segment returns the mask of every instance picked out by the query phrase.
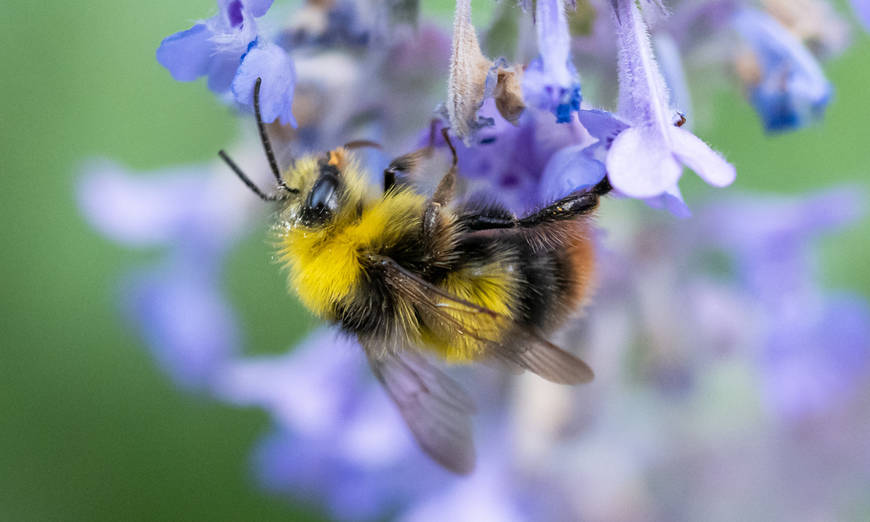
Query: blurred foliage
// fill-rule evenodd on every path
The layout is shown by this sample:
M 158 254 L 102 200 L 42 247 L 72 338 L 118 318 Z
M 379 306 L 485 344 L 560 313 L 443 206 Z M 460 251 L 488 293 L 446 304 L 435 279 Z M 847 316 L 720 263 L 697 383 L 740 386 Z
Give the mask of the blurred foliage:
M 117 310 L 117 284 L 128 266 L 142 263 L 149 254 L 130 253 L 98 237 L 80 218 L 75 205 L 75 183 L 82 160 L 97 156 L 112 158 L 136 170 L 212 160 L 217 149 L 230 143 L 238 130 L 236 116 L 206 93 L 202 83 L 178 84 L 155 62 L 154 51 L 161 38 L 214 10 L 214 0 L 133 3 L 91 0 L 83 2 L 5 2 L 0 5 L 0 34 L 5 72 L 2 84 L 2 206 L 2 348 L 0 352 L 0 470 L 0 520 L 317 520 L 316 512 L 265 494 L 252 483 L 248 460 L 252 446 L 269 425 L 264 413 L 229 408 L 180 392 L 154 363 L 136 335 L 124 325 Z M 737 188 L 798 193 L 839 182 L 866 183 L 870 162 L 865 126 L 870 114 L 865 92 L 870 84 L 870 38 L 858 33 L 854 47 L 827 67 L 838 92 L 825 123 L 793 135 L 767 137 L 739 93 L 719 93 L 713 119 L 718 124 L 703 136 L 739 167 Z M 227 265 L 227 288 L 241 312 L 251 352 L 278 351 L 298 340 L 313 323 L 285 291 L 283 277 L 272 263 L 265 234 L 246 239 Z M 824 255 L 826 280 L 831 286 L 870 292 L 870 220 L 826 241 Z M 450 14 L 452 3 L 424 3 L 424 13 Z M 481 2 L 475 2 L 475 22 L 479 20 Z

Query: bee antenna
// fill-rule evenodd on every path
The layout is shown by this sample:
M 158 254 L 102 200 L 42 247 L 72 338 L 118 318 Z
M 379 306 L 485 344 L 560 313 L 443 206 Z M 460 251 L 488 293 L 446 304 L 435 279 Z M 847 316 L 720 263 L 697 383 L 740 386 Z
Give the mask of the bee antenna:
M 263 122 L 262 120 L 259 100 L 260 96 L 260 91 L 262 79 L 258 77 L 254 86 L 253 99 L 254 109 L 260 137 L 272 172 L 279 186 L 291 193 L 298 193 L 300 190 L 288 187 L 281 176 L 274 153 Z
M 218 154 L 250 190 L 256 194 L 261 199 L 267 202 L 280 200 L 280 198 L 275 195 L 268 195 L 262 192 L 242 171 L 230 157 L 226 154 L 224 150 L 220 150 Z

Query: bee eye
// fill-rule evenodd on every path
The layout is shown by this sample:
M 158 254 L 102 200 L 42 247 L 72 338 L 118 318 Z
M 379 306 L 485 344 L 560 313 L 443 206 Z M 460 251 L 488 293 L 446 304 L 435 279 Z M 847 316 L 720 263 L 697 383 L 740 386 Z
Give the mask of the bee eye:
M 309 194 L 306 207 L 316 215 L 324 215 L 335 211 L 338 205 L 338 196 L 337 191 L 338 185 L 338 181 L 334 176 L 328 175 L 323 175 L 317 181 Z

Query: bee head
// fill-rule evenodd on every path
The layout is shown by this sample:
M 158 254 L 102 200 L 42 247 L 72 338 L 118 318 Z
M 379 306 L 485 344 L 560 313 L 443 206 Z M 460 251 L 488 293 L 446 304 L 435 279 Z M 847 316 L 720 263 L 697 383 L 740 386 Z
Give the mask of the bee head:
M 312 228 L 327 226 L 348 209 L 358 206 L 353 202 L 362 202 L 362 184 L 359 179 L 359 170 L 344 148 L 338 148 L 323 155 L 304 157 L 297 161 L 292 168 L 287 171 L 286 176 L 289 185 L 298 189 L 298 194 L 289 194 L 282 200 L 283 204 L 279 214 L 279 221 L 290 226 L 300 226 Z
M 353 142 L 327 153 L 322 157 L 308 156 L 294 162 L 288 170 L 281 174 L 261 116 L 259 98 L 261 79 L 257 78 L 253 93 L 253 104 L 259 133 L 265 153 L 278 186 L 275 193 L 267 194 L 260 190 L 229 157 L 222 149 L 218 154 L 249 189 L 265 202 L 276 201 L 282 203 L 279 215 L 280 223 L 285 226 L 323 227 L 329 224 L 347 208 L 360 210 L 364 195 L 359 168 L 349 156 L 349 150 L 362 146 L 378 146 L 372 142 L 364 141 Z

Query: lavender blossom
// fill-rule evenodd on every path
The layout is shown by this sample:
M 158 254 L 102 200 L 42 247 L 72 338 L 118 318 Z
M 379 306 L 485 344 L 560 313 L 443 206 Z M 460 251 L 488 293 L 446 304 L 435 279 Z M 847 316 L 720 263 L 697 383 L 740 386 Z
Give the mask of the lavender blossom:
M 831 98 L 832 88 L 816 60 L 803 45 L 774 19 L 765 13 L 752 9 L 742 9 L 736 16 L 734 25 L 754 50 L 758 68 L 757 78 L 750 78 L 750 99 L 768 131 L 781 131 L 801 127 L 821 117 Z
M 282 125 L 298 126 L 291 111 L 296 78 L 295 69 L 292 61 L 286 53 L 277 45 L 269 43 L 263 44 L 257 43 L 244 55 L 232 84 L 232 91 L 237 103 L 253 108 L 253 98 L 254 86 L 258 79 L 262 80 L 260 95 L 261 101 L 261 113 L 264 123 L 279 120 Z
M 82 167 L 86 175 L 81 179 L 78 189 L 79 205 L 91 225 L 113 240 L 133 247 L 170 246 L 188 250 L 208 250 L 213 253 L 232 239 L 244 225 L 245 206 L 238 204 L 227 204 L 240 200 L 237 190 L 231 193 L 226 179 L 213 178 L 205 166 L 178 167 L 146 173 L 132 173 L 120 165 L 106 161 L 93 161 Z
M 163 40 L 156 53 L 157 59 L 172 75 L 178 81 L 193 81 L 203 76 L 208 76 L 208 85 L 211 90 L 217 93 L 225 92 L 229 88 L 243 55 L 247 52 L 249 47 L 258 38 L 258 33 L 255 18 L 263 16 L 271 5 L 272 0 L 218 0 L 219 12 L 209 19 L 197 23 L 189 29 L 172 35 Z
M 157 59 L 178 81 L 193 81 L 202 76 L 208 76 L 208 87 L 219 95 L 226 93 L 231 87 L 236 102 L 251 109 L 253 86 L 258 77 L 262 77 L 263 85 L 261 96 L 264 122 L 270 123 L 278 119 L 285 125 L 297 125 L 290 110 L 295 83 L 295 73 L 292 61 L 283 49 L 274 44 L 262 41 L 255 20 L 265 15 L 273 0 L 218 0 L 219 12 L 210 19 L 198 23 L 189 29 L 172 35 L 163 40 L 156 53 Z
M 579 110 L 582 97 L 578 75 L 570 57 L 570 37 L 565 14 L 565 7 L 562 0 L 541 0 L 536 3 L 536 15 L 535 20 L 538 44 L 540 54 L 529 65 L 524 72 L 522 82 L 524 99 L 531 105 L 540 109 L 551 111 L 555 114 L 559 123 L 568 123 L 571 119 L 571 114 Z
M 491 121 L 493 125 L 477 131 L 477 144 L 470 146 L 458 143 L 459 172 L 471 180 L 470 197 L 495 190 L 500 201 L 516 212 L 526 212 L 546 202 L 570 193 L 570 189 L 579 187 L 600 172 L 597 166 L 589 165 L 596 171 L 587 176 L 583 167 L 561 159 L 549 167 L 554 154 L 565 147 L 585 147 L 593 143 L 594 139 L 575 121 L 560 125 L 546 112 L 533 109 L 527 110 L 514 126 L 499 115 L 494 100 L 487 100 L 479 112 L 480 116 Z M 435 142 L 446 149 L 446 144 L 440 139 Z M 542 184 L 542 175 L 547 177 Z
M 794 419 L 816 414 L 829 408 L 849 394 L 870 366 L 870 309 L 863 300 L 847 295 L 828 295 L 813 285 L 813 268 L 810 262 L 809 243 L 815 236 L 856 219 L 863 210 L 853 190 L 839 189 L 801 200 L 761 199 L 721 204 L 710 209 L 704 219 L 709 221 L 708 236 L 734 252 L 746 288 L 759 310 L 767 319 L 761 344 L 760 361 L 765 373 L 765 395 L 773 411 L 786 418 Z
M 256 470 L 264 486 L 275 491 L 287 491 L 321 501 L 337 518 L 358 520 L 381 517 L 401 502 L 429 490 L 448 475 L 424 456 L 410 436 L 403 421 L 384 391 L 368 372 L 361 348 L 356 341 L 331 331 L 320 330 L 287 355 L 238 360 L 226 365 L 216 376 L 214 390 L 218 397 L 239 406 L 258 406 L 270 412 L 278 427 L 275 433 L 264 439 L 255 457 Z
M 728 186 L 736 176 L 734 168 L 703 142 L 687 130 L 675 126 L 666 88 L 653 57 L 645 25 L 638 7 L 633 0 L 614 0 L 614 14 L 620 48 L 619 68 L 620 86 L 619 115 L 632 125 L 616 138 L 608 151 L 606 163 L 609 178 L 616 189 L 631 197 L 650 198 L 674 191 L 684 166 L 688 166 L 713 186 Z
M 207 388 L 213 376 L 238 350 L 240 345 L 239 330 L 234 310 L 220 291 L 220 274 L 210 259 L 187 259 L 183 256 L 177 256 L 163 266 L 131 276 L 123 287 L 124 312 L 128 322 L 136 327 L 157 361 L 178 384 L 190 388 Z
M 220 290 L 220 265 L 223 251 L 244 223 L 242 207 L 222 196 L 223 181 L 208 183 L 209 177 L 205 168 L 193 167 L 158 172 L 149 176 L 134 176 L 115 164 L 100 162 L 91 164 L 79 188 L 80 204 L 91 224 L 116 241 L 137 247 L 158 246 L 170 247 L 167 259 L 156 268 L 138 271 L 126 279 L 123 295 L 124 312 L 130 322 L 137 326 L 156 359 L 179 384 L 193 388 L 205 388 L 215 372 L 239 348 L 239 334 L 234 312 Z

